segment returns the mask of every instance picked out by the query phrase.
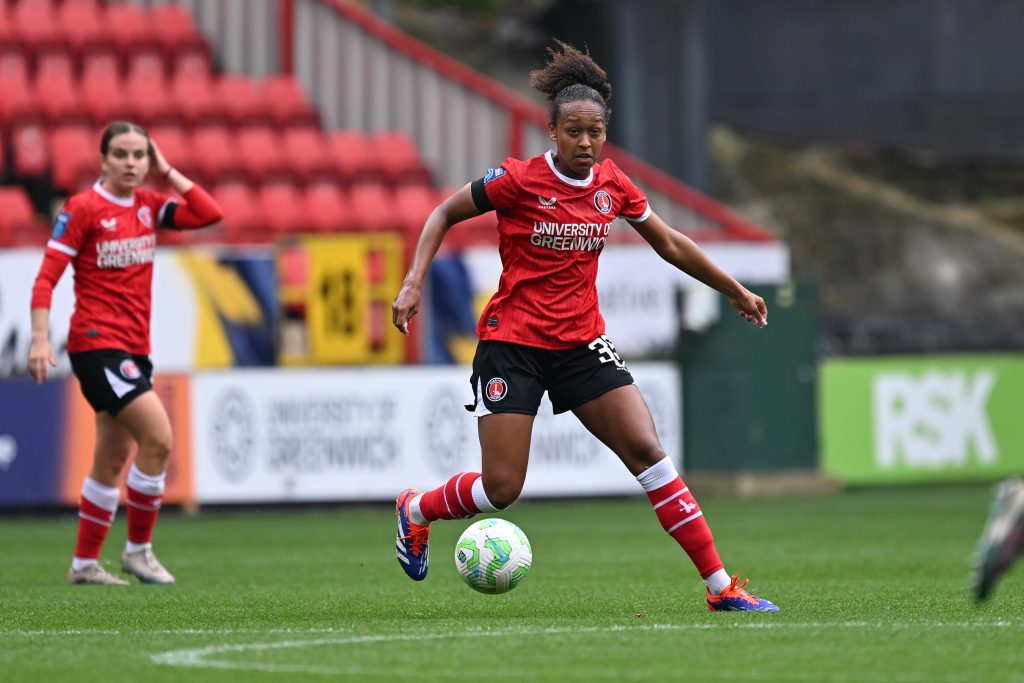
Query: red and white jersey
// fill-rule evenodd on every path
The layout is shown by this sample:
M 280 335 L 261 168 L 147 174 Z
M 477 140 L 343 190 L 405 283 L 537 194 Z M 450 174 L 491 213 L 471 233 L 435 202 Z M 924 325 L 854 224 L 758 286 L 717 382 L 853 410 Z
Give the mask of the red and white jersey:
M 67 348 L 70 353 L 115 347 L 134 354 L 148 355 L 150 351 L 149 327 L 151 310 L 153 261 L 156 247 L 156 228 L 161 224 L 168 207 L 176 201 L 172 196 L 141 189 L 134 191 L 134 198 L 122 198 L 110 193 L 98 181 L 92 188 L 69 198 L 57 218 L 47 247 L 71 256 L 74 269 L 75 308 L 71 321 Z
M 477 326 L 479 339 L 502 341 L 549 349 L 567 349 L 591 342 L 605 331 L 605 323 L 599 309 L 596 284 L 599 256 L 606 243 L 613 219 L 620 216 L 636 223 L 646 220 L 651 213 L 645 194 L 610 160 L 594 164 L 588 179 L 571 179 L 556 170 L 552 151 L 525 161 L 509 158 L 498 168 L 489 170 L 483 180 L 483 190 L 498 216 L 499 250 L 503 268 L 498 289 L 485 308 Z

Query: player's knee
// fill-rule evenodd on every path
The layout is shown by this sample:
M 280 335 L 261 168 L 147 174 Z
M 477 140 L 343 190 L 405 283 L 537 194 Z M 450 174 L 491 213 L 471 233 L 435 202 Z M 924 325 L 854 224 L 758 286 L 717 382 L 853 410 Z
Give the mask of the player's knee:
M 498 510 L 502 510 L 513 504 L 518 498 L 522 489 L 522 482 L 498 482 L 492 483 L 489 487 L 489 482 L 484 482 L 484 490 L 489 502 Z
M 173 437 L 170 432 L 153 434 L 146 438 L 140 445 L 140 449 L 144 449 L 148 458 L 162 462 L 167 460 L 173 447 Z

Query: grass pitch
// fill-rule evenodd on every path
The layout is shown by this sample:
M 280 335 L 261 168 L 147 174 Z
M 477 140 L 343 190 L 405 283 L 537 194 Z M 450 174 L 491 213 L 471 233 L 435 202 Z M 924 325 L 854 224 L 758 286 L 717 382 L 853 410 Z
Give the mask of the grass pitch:
M 166 512 L 158 527 L 156 551 L 180 582 L 176 586 L 70 587 L 64 584 L 77 517 L 0 517 L 0 681 L 131 681 L 323 681 L 804 681 L 897 682 L 1024 681 L 1024 568 L 1014 568 L 986 605 L 974 605 L 967 591 L 969 556 L 986 517 L 988 486 L 858 491 L 825 498 L 744 501 L 707 497 L 702 502 L 728 570 L 751 576 L 751 590 L 779 604 L 778 614 L 708 613 L 701 583 L 685 556 L 663 532 L 645 499 L 556 503 L 524 501 L 501 515 L 520 525 L 531 539 L 535 555 L 532 573 L 519 588 L 503 596 L 479 595 L 464 585 L 454 569 L 453 548 L 465 522 L 438 522 L 431 531 L 431 575 L 421 584 L 406 579 L 393 556 L 393 513 L 388 507 L 254 511 L 207 511 L 192 519 Z M 103 558 L 116 565 L 125 535 L 122 512 L 109 537 Z

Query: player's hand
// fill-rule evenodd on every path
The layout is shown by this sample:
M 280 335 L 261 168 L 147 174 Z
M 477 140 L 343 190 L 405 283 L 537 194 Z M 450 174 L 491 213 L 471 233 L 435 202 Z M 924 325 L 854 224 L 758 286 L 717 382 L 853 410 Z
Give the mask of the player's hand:
M 31 376 L 40 384 L 48 378 L 48 366 L 56 367 L 57 362 L 49 341 L 44 339 L 32 340 L 29 351 L 28 369 Z
M 730 302 L 740 315 L 756 325 L 760 328 L 764 328 L 767 324 L 767 309 L 763 298 L 754 294 L 745 288 L 743 288 L 735 295 L 730 297 Z
M 150 145 L 152 157 L 152 166 L 158 175 L 163 178 L 171 167 L 169 163 L 166 159 L 155 141 L 150 137 Z
M 421 286 L 412 282 L 404 282 L 402 287 L 392 304 L 393 318 L 393 324 L 404 335 L 409 335 L 408 324 L 417 313 L 421 295 Z

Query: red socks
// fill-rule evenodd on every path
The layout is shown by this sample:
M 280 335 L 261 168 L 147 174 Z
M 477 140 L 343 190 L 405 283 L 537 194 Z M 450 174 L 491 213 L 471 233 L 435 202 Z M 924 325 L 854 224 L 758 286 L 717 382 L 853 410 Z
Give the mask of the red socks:
M 165 474 L 147 475 L 143 473 L 133 464 L 127 478 L 127 539 L 129 544 L 142 545 L 151 543 L 153 531 L 160 510 L 165 484 Z
M 480 512 L 472 494 L 473 484 L 481 477 L 480 473 L 472 472 L 463 472 L 453 476 L 443 485 L 433 490 L 422 493 L 419 500 L 419 510 L 428 523 L 438 519 L 462 519 L 472 517 Z
M 648 493 L 648 497 L 663 527 L 676 541 L 688 555 L 702 577 L 707 577 L 723 567 L 714 544 L 712 533 L 695 499 L 681 478 L 676 476 L 674 480 Z
M 74 557 L 86 560 L 98 560 L 103 543 L 115 516 L 119 496 L 117 487 L 108 487 L 90 478 L 86 478 L 82 490 L 79 507 L 79 518 L 77 539 Z

